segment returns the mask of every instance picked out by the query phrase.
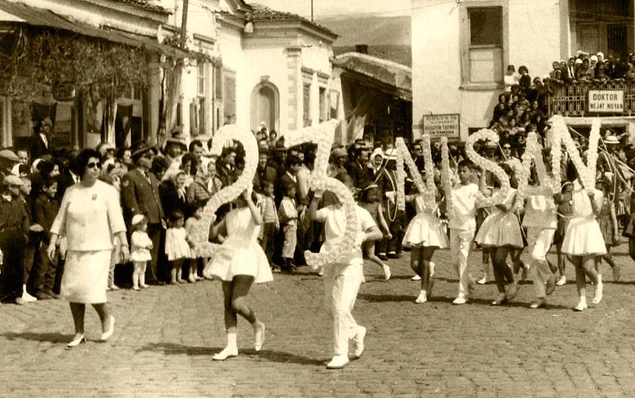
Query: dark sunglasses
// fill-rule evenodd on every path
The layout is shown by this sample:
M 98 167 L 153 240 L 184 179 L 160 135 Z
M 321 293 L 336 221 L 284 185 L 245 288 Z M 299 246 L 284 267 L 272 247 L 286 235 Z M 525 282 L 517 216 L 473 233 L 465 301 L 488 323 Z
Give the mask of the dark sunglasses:
M 100 167 L 101 169 L 101 163 L 99 162 L 89 162 L 86 167 L 90 169 L 95 168 L 95 167 L 99 169 Z

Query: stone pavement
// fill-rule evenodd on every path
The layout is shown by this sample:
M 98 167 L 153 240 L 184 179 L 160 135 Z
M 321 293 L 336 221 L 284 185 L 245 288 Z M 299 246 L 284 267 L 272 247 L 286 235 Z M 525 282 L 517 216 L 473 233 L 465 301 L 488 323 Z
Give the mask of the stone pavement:
M 74 333 L 68 304 L 61 301 L 45 301 L 22 306 L 0 305 L 0 397 L 347 397 L 358 396 L 383 397 L 597 397 L 635 396 L 635 312 L 635 269 L 622 244 L 616 258 L 623 268 L 622 281 L 613 284 L 610 270 L 605 271 L 605 299 L 599 306 L 577 314 L 570 309 L 578 302 L 573 282 L 556 289 L 547 309 L 529 310 L 533 290 L 530 284 L 523 285 L 516 301 L 502 308 L 488 305 L 496 295 L 495 285 L 478 286 L 470 305 L 452 306 L 458 285 L 446 251 L 436 253 L 437 280 L 432 301 L 422 305 L 413 304 L 420 286 L 411 280 L 407 252 L 405 258 L 390 261 L 394 277 L 388 282 L 381 280 L 381 269 L 373 264 L 366 264 L 367 283 L 362 286 L 354 313 L 359 323 L 368 328 L 365 354 L 341 371 L 328 371 L 324 366 L 331 356 L 331 325 L 323 308 L 322 279 L 304 267 L 295 275 L 275 274 L 275 282 L 254 287 L 249 300 L 267 327 L 267 340 L 260 354 L 252 350 L 253 330 L 243 319 L 239 319 L 239 357 L 216 363 L 210 357 L 224 346 L 221 283 L 205 281 L 190 285 L 156 287 L 140 292 L 125 290 L 108 293 L 116 321 L 116 332 L 109 343 L 97 343 L 101 331 L 96 313 L 87 308 L 86 325 L 89 341 L 70 351 L 63 349 Z M 477 251 L 469 261 L 474 275 L 480 275 L 481 254 Z M 568 265 L 568 279 L 573 280 L 573 268 Z

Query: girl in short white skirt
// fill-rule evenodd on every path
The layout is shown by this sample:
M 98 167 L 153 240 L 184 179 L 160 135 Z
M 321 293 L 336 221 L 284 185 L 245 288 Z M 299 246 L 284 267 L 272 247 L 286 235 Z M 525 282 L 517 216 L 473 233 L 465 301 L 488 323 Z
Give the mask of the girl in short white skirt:
M 433 208 L 429 208 L 426 204 L 422 194 L 407 195 L 406 200 L 415 204 L 416 215 L 410 222 L 406 229 L 402 243 L 406 247 L 411 247 L 411 258 L 410 263 L 411 267 L 416 274 L 421 277 L 421 289 L 419 295 L 415 301 L 417 303 L 425 303 L 430 296 L 434 282 L 434 263 L 431 261 L 434 254 L 437 249 L 447 249 L 449 246 L 448 238 L 437 215 L 438 207 L 436 204 Z
M 567 228 L 562 246 L 563 253 L 570 255 L 576 270 L 576 284 L 579 297 L 579 301 L 574 310 L 583 311 L 588 307 L 586 299 L 586 276 L 596 285 L 593 303 L 597 304 L 602 300 L 603 292 L 603 284 L 595 269 L 595 256 L 606 254 L 606 247 L 601 230 L 596 218 L 600 211 L 603 200 L 603 193 L 594 187 L 588 193 L 577 178 L 577 172 L 569 171 L 575 177 L 572 200 L 573 214 Z
M 237 207 L 229 212 L 217 228 L 222 230 L 224 226 L 228 234 L 217 253 L 211 260 L 211 274 L 222 281 L 225 313 L 224 317 L 227 336 L 227 347 L 212 357 L 216 360 L 224 360 L 229 357 L 237 356 L 238 352 L 236 337 L 238 314 L 250 322 L 255 332 L 254 349 L 259 352 L 264 342 L 265 336 L 265 324 L 259 321 L 250 307 L 244 302 L 253 283 L 271 282 L 273 278 L 267 257 L 257 240 L 263 220 L 259 209 L 255 204 L 250 191 L 246 191 L 233 202 Z

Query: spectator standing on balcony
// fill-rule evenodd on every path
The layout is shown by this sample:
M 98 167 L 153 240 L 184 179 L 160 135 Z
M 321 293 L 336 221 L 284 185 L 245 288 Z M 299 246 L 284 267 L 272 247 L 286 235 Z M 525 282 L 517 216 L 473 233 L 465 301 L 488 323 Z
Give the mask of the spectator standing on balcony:
M 515 67 L 514 65 L 509 65 L 508 64 L 506 73 L 504 77 L 505 91 L 507 92 L 511 92 L 511 87 L 516 84 L 519 84 L 520 75 L 516 72 Z
M 522 93 L 526 94 L 531 85 L 532 80 L 529 74 L 528 68 L 526 66 L 522 65 L 523 66 L 520 66 L 518 70 L 520 74 L 519 82 L 518 84 L 520 85 Z
M 594 79 L 594 68 L 591 66 L 590 61 L 587 57 L 582 60 L 582 64 L 580 67 L 578 71 L 577 80 L 588 82 Z

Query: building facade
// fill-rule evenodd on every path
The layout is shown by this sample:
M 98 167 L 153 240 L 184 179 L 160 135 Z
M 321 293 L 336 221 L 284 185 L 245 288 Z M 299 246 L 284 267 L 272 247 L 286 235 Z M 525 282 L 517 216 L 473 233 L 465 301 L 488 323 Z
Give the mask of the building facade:
M 599 52 L 623 59 L 632 52 L 635 33 L 633 29 L 633 0 L 608 0 L 604 1 L 584 0 L 451 0 L 431 2 L 426 0 L 412 0 L 413 90 L 413 135 L 420 135 L 426 118 L 437 115 L 451 115 L 458 124 L 455 138 L 465 139 L 470 131 L 488 126 L 494 107 L 503 88 L 503 76 L 508 65 L 527 66 L 531 76 L 546 76 L 552 69 L 552 62 L 564 60 L 580 51 L 593 54 Z M 589 111 L 586 91 L 582 92 L 576 88 L 577 95 L 560 92 L 554 93 L 554 99 L 566 102 L 566 106 L 552 111 L 566 116 L 568 123 L 580 126 L 590 126 L 590 116 L 598 116 Z M 635 132 L 635 122 L 631 116 L 635 113 L 630 104 L 630 87 L 606 87 L 610 89 L 625 90 L 625 111 L 619 114 L 603 115 L 603 124 Z

